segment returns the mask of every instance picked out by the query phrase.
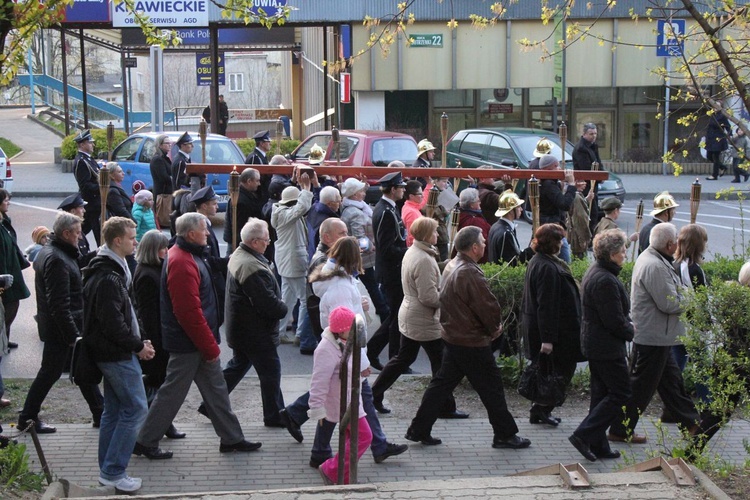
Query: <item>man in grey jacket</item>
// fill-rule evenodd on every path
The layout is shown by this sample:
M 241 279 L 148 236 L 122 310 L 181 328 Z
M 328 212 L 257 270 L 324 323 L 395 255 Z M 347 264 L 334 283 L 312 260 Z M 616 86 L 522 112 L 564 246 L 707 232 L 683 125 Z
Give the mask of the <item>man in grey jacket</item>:
M 302 317 L 306 308 L 306 279 L 308 267 L 308 259 L 307 246 L 308 240 L 305 216 L 312 206 L 313 194 L 310 185 L 319 186 L 317 177 L 314 173 L 312 179 L 306 173 L 299 176 L 299 189 L 295 186 L 286 187 L 282 192 L 281 200 L 273 205 L 271 216 L 271 225 L 276 231 L 275 254 L 274 259 L 278 272 L 282 279 L 281 288 L 282 299 L 288 308 L 288 313 L 278 326 L 282 343 L 290 343 L 284 339 L 287 325 L 291 320 L 296 301 L 300 301 L 298 317 Z M 302 328 L 298 328 L 298 335 L 302 335 Z
M 684 333 L 684 326 L 680 320 L 682 295 L 683 291 L 680 278 L 672 266 L 673 254 L 677 247 L 677 229 L 673 224 L 665 222 L 654 226 L 650 236 L 650 246 L 638 257 L 633 272 L 631 287 L 631 315 L 635 327 L 634 344 L 635 355 L 631 370 L 632 397 L 626 406 L 626 415 L 624 420 L 612 426 L 608 437 L 610 441 L 631 441 L 635 443 L 646 443 L 646 436 L 633 433 L 640 415 L 645 411 L 655 392 L 658 392 L 665 406 L 682 426 L 694 433 L 698 428 L 699 415 L 692 400 L 685 390 L 682 374 L 671 353 L 671 348 Z

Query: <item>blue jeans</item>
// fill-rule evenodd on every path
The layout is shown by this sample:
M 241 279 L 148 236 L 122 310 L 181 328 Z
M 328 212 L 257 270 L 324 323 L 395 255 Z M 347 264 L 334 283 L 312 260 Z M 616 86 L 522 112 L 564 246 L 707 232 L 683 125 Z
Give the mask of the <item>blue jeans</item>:
M 571 263 L 571 257 L 570 246 L 566 238 L 562 238 L 562 245 L 561 249 L 559 253 L 559 258 L 569 264 Z
M 386 437 L 383 431 L 378 418 L 377 413 L 374 407 L 372 390 L 368 380 L 366 379 L 362 382 L 361 391 L 361 395 L 364 409 L 366 413 L 366 418 L 372 432 L 372 437 L 371 450 L 374 457 L 383 454 L 386 450 L 387 444 Z M 332 456 L 330 443 L 336 424 L 323 419 L 321 424 L 317 425 L 311 456 L 316 459 L 323 460 Z M 302 395 L 292 406 L 300 405 L 293 411 L 288 414 L 300 416 L 299 410 L 301 410 L 301 400 L 305 399 L 305 395 Z M 307 420 L 306 408 L 303 419 L 293 418 L 300 425 Z M 306 397 L 309 401 L 309 392 Z
M 147 415 L 147 403 L 145 391 L 142 381 L 142 370 L 134 353 L 129 361 L 107 362 L 96 362 L 103 375 L 104 395 L 104 410 L 102 415 L 99 439 L 98 458 L 101 478 L 115 481 L 126 477 L 126 469 L 133 451 L 138 433 Z
M 299 317 L 299 323 L 297 331 L 300 341 L 300 350 L 314 351 L 317 346 L 318 342 L 314 334 L 307 307 L 303 308 L 305 309 L 300 308 Z

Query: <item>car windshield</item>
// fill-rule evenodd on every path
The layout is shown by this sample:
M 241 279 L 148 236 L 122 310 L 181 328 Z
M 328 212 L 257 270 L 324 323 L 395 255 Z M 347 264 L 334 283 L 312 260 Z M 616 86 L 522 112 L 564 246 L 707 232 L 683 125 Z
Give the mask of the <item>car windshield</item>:
M 528 162 L 534 158 L 533 154 L 537 144 L 540 139 L 545 138 L 549 140 L 553 145 L 552 149 L 550 153 L 558 159 L 561 155 L 559 143 L 559 137 L 554 136 L 520 135 L 513 138 L 522 159 L 528 163 Z M 573 146 L 569 141 L 566 146 L 566 162 L 572 161 Z
M 403 138 L 387 138 L 373 141 L 371 155 L 373 165 L 378 166 L 387 166 L 391 161 L 398 160 L 402 162 L 407 166 L 411 166 L 418 156 L 418 151 L 415 143 L 411 140 Z

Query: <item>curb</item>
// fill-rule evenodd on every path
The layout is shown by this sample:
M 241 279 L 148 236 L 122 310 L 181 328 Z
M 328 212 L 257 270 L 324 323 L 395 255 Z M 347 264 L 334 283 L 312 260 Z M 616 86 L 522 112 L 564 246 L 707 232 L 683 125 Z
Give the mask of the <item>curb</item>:
M 722 490 L 703 472 L 693 465 L 691 463 L 690 467 L 696 478 L 698 483 L 702 489 L 715 500 L 732 500 L 730 496 L 729 496 Z

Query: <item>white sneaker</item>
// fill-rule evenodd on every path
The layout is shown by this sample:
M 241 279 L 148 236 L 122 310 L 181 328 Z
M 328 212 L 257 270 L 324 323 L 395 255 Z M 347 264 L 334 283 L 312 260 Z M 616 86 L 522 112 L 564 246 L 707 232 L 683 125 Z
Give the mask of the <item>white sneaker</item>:
M 142 485 L 142 480 L 139 478 L 135 478 L 128 476 L 122 478 L 117 480 L 109 480 L 99 476 L 99 483 L 105 486 L 109 486 L 113 487 L 117 490 L 125 492 L 132 492 L 136 491 L 140 489 Z

